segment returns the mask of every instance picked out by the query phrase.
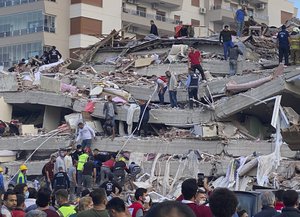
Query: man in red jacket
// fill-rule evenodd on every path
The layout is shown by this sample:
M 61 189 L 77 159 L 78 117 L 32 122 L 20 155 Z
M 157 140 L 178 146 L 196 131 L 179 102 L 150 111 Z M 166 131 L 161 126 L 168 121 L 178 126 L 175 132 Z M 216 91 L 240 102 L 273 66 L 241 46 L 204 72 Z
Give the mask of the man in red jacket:
M 206 78 L 203 69 L 201 65 L 202 59 L 200 51 L 195 49 L 196 48 L 190 47 L 188 55 L 189 67 L 189 69 L 190 67 L 195 74 L 197 69 L 201 75 L 202 79 L 202 80 L 206 80 Z
M 136 188 L 135 197 L 136 201 L 130 206 L 128 208 L 129 212 L 131 213 L 132 217 L 143 217 L 144 213 L 144 208 L 143 206 L 147 192 L 147 189 L 142 188 L 138 188 L 137 190 Z
M 195 203 L 198 186 L 197 184 L 197 180 L 195 179 L 186 179 L 182 184 L 181 189 L 183 197 L 183 199 L 181 202 L 185 204 L 191 208 L 197 217 L 211 217 L 213 216 L 211 212 L 209 207 L 202 205 L 198 205 Z

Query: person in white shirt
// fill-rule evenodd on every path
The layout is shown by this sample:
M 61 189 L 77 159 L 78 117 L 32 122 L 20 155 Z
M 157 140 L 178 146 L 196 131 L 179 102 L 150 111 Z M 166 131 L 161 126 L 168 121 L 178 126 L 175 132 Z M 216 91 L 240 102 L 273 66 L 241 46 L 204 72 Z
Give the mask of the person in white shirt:
M 66 157 L 65 155 L 64 159 L 66 170 L 67 174 L 69 170 L 69 169 L 73 164 L 71 154 L 72 149 L 70 148 L 68 148 L 67 150 Z
M 59 171 L 60 166 L 62 169 L 63 167 L 63 172 L 66 172 L 66 167 L 64 159 L 65 155 L 65 149 L 60 149 L 59 151 L 59 155 L 56 159 L 54 166 L 54 174 L 58 173 Z
M 76 142 L 80 142 L 78 141 L 82 140 L 82 143 L 81 143 L 83 150 L 86 147 L 90 148 L 92 143 L 92 141 L 93 137 L 96 141 L 96 138 L 95 131 L 90 127 L 86 124 L 84 124 L 81 122 L 79 123 L 78 124 L 78 135 L 76 139 Z

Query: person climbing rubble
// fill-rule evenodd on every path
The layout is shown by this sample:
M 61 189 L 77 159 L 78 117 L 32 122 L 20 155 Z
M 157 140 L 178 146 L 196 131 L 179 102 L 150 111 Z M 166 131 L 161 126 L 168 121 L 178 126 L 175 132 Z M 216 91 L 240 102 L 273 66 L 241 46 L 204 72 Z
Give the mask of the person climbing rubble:
M 284 56 L 284 65 L 286 68 L 289 64 L 289 60 L 290 42 L 290 37 L 289 33 L 286 29 L 286 26 L 284 25 L 282 25 L 281 30 L 278 34 L 277 37 L 277 43 L 279 50 L 279 63 L 281 64 Z
M 242 37 L 244 28 L 244 20 L 246 15 L 247 17 L 247 8 L 244 4 L 242 7 L 242 8 L 237 10 L 235 14 L 235 19 L 237 27 L 237 37 Z
M 229 26 L 227 25 L 225 25 L 223 30 L 220 33 L 219 38 L 219 42 L 222 46 L 223 44 L 224 56 L 224 60 L 226 61 L 228 57 L 229 51 L 230 48 L 234 46 L 233 42 L 232 41 L 232 34 L 230 30 L 229 31 Z
M 235 45 L 231 48 L 229 48 L 229 75 L 232 76 L 237 74 L 238 64 L 237 66 L 238 62 L 238 59 L 239 55 L 243 55 L 242 51 L 239 49 L 238 45 Z
M 161 105 L 164 105 L 164 95 L 167 89 L 167 80 L 166 76 L 161 76 L 156 79 L 157 86 L 157 90 L 159 99 Z
M 76 139 L 76 142 L 80 142 L 78 141 L 82 140 L 82 143 L 81 143 L 83 151 L 86 148 L 90 150 L 92 143 L 92 139 L 96 140 L 96 137 L 95 132 L 91 127 L 86 124 L 82 123 L 84 122 L 79 122 L 78 125 L 78 135 Z
M 178 83 L 176 78 L 174 74 L 175 73 L 169 72 L 171 71 L 166 71 L 165 74 L 168 80 L 167 85 L 167 86 L 169 93 L 170 103 L 172 108 L 176 108 L 178 107 L 177 102 L 177 91 Z
M 20 172 L 18 173 L 17 178 L 16 184 L 26 184 L 27 182 L 27 178 L 26 174 L 28 169 L 26 165 L 25 166 L 24 164 L 19 167 Z
M 56 49 L 56 46 L 52 46 L 52 48 L 49 52 L 49 62 L 52 63 L 58 62 L 62 57 L 61 53 Z
M 189 49 L 188 58 L 188 65 L 191 70 L 193 70 L 193 71 L 195 74 L 197 69 L 200 74 L 201 74 L 202 80 L 206 80 L 206 78 L 204 72 L 204 71 L 201 65 L 202 59 L 202 57 L 200 51 L 195 49 L 194 47 L 190 47 Z
M 199 74 L 195 73 L 194 71 L 190 69 L 189 72 L 188 77 L 186 83 L 186 87 L 188 91 L 189 105 L 189 109 L 193 109 L 194 103 L 195 100 L 196 107 L 199 107 L 199 103 L 196 101 L 199 101 L 198 97 L 199 79 Z

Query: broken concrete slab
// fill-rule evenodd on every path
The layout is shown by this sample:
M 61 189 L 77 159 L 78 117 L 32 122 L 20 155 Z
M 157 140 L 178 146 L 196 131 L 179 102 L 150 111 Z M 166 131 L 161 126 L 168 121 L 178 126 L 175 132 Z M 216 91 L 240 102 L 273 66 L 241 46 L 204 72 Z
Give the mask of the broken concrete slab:
M 61 81 L 56 79 L 44 76 L 41 76 L 40 79 L 40 88 L 43 90 L 51 92 L 59 93 L 61 90 Z
M 13 92 L 9 93 L 9 92 L 4 93 L 0 93 L 0 96 L 3 96 L 6 103 L 13 104 L 28 104 L 26 103 L 32 104 L 36 104 L 52 106 L 67 108 L 71 109 L 73 104 L 72 102 L 72 98 L 68 96 L 61 94 L 53 93 L 49 92 L 35 91 L 27 91 L 25 92 Z
M 45 106 L 45 108 L 43 120 L 43 127 L 46 131 L 47 132 L 57 129 L 58 126 L 60 121 L 62 108 L 58 107 L 49 106 Z
M 76 70 L 77 69 L 83 65 L 83 62 L 81 61 L 70 58 L 68 59 L 71 60 L 71 65 L 70 63 L 67 67 L 67 69 L 73 70 Z
M 14 74 L 8 74 L 8 75 L 0 73 L 0 92 L 11 92 L 18 91 L 19 87 L 18 81 L 16 75 Z
M 149 58 L 140 58 L 136 60 L 135 59 L 134 67 L 137 68 L 143 67 L 151 65 L 154 60 L 152 57 L 147 57 Z
M 26 125 L 22 124 L 20 127 L 20 134 L 22 135 L 33 136 L 38 134 L 38 129 L 33 126 L 35 125 Z

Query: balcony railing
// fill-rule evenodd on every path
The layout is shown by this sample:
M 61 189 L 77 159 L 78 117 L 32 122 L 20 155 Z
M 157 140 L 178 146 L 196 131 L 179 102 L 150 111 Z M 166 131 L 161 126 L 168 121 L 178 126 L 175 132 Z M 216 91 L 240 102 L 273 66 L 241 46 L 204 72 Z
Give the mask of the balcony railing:
M 53 27 L 43 26 L 40 26 L 31 28 L 17 30 L 2 32 L 0 32 L 0 38 L 6 37 L 21 36 L 30 34 L 40 32 L 44 32 L 55 33 L 55 28 Z
M 167 18 L 164 16 L 153 14 L 149 14 L 143 11 L 133 10 L 125 8 L 123 8 L 123 12 L 132 15 L 146 18 L 150 20 L 155 20 L 163 22 L 172 24 L 176 24 L 177 21 L 173 19 Z
M 212 6 L 211 5 L 210 10 L 220 10 L 220 9 L 233 12 L 234 14 L 237 10 L 238 9 L 229 6 L 217 5 L 216 6 Z M 248 10 L 248 15 L 251 16 L 253 16 L 254 19 L 256 19 L 267 20 L 265 21 L 269 20 L 269 17 L 265 15 L 260 15 L 254 12 L 255 13 L 250 13 Z
M 56 2 L 56 0 L 0 0 L 0 8 L 4 7 L 8 7 L 20 5 L 31 3 L 42 1 L 47 1 Z

